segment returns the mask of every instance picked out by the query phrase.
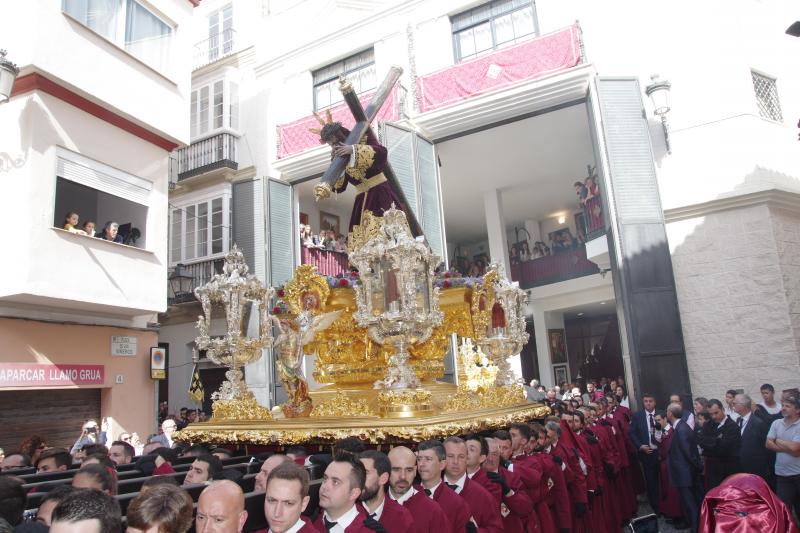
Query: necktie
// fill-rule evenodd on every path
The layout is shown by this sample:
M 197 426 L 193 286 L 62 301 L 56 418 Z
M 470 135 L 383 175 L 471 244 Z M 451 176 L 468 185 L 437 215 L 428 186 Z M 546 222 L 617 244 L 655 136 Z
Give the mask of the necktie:
M 649 414 L 649 420 L 650 432 L 649 430 L 650 436 L 650 443 L 652 446 L 653 440 L 653 436 L 655 431 L 654 424 L 654 418 L 653 414 Z
M 447 486 L 453 490 L 456 491 L 458 487 L 458 485 L 457 484 L 453 484 L 447 483 Z
M 326 517 L 323 517 L 325 527 L 327 532 L 330 532 L 333 527 L 338 523 L 336 522 L 329 521 Z
M 424 491 L 427 496 L 431 496 L 432 493 L 430 489 L 426 488 L 425 487 Z
M 742 429 L 743 425 L 743 418 L 741 417 L 737 419 L 738 426 L 740 430 Z

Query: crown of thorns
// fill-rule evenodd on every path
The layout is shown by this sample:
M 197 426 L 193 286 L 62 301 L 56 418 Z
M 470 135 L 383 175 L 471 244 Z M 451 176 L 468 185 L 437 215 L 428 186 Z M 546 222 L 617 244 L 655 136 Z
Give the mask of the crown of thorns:
M 325 142 L 328 137 L 343 128 L 341 123 L 337 121 L 333 121 L 330 109 L 326 110 L 326 116 L 324 120 L 316 111 L 312 113 L 322 128 L 309 128 L 310 132 L 320 135 L 321 142 Z

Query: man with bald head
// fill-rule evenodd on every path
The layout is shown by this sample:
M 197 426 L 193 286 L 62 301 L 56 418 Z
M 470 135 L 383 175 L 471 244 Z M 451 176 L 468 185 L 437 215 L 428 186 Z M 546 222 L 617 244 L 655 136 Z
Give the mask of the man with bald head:
M 417 472 L 417 458 L 413 451 L 404 446 L 398 446 L 391 449 L 388 455 L 391 465 L 388 494 L 389 498 L 408 509 L 413 517 L 414 521 L 412 533 L 445 533 L 452 530 L 446 515 L 437 502 L 427 497 L 423 491 L 417 489 L 413 485 Z
M 244 495 L 239 485 L 229 480 L 222 480 L 213 482 L 203 490 L 198 501 L 195 528 L 196 533 L 241 533 L 247 518 L 247 513 L 244 509 Z
M 255 481 L 254 490 L 259 491 L 266 491 L 267 481 L 269 474 L 278 466 L 286 462 L 290 462 L 293 460 L 286 455 L 280 454 L 273 454 L 263 462 L 260 470 L 256 476 Z

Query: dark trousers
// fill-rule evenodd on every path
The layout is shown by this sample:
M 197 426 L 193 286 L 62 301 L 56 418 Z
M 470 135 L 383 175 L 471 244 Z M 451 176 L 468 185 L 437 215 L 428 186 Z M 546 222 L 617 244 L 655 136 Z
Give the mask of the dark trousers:
M 703 497 L 699 482 L 694 485 L 687 487 L 676 487 L 680 497 L 681 509 L 685 518 L 690 525 L 692 533 L 696 533 L 698 529 L 699 513 L 699 507 Z
M 659 514 L 660 488 L 660 483 L 659 479 L 660 473 L 660 469 L 658 452 L 656 449 L 652 454 L 648 455 L 638 451 L 638 458 L 641 464 L 645 480 L 646 490 L 648 501 L 654 513 Z
M 800 474 L 793 476 L 776 476 L 777 482 L 777 495 L 785 504 L 789 510 L 794 512 L 798 519 L 800 519 Z

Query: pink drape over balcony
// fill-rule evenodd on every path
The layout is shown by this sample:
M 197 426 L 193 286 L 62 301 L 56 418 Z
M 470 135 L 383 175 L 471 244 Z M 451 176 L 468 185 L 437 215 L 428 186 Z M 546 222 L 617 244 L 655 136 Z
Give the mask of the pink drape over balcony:
M 519 82 L 536 78 L 575 66 L 581 61 L 579 28 L 577 24 L 492 53 L 478 58 L 457 64 L 427 75 L 419 76 L 417 81 L 420 98 L 420 113 L 454 104 L 471 97 L 493 91 Z
M 315 265 L 320 274 L 328 276 L 335 276 L 349 271 L 349 264 L 348 257 L 346 253 L 332 251 L 315 248 L 301 247 L 301 263 L 306 264 Z
M 321 127 L 313 114 L 303 118 L 277 127 L 277 132 L 279 141 L 278 152 L 278 158 L 286 157 L 320 145 L 319 135 L 308 130 Z M 401 87 L 396 84 L 376 116 L 376 121 L 396 121 L 400 116 Z M 355 121 L 347 105 L 343 102 L 330 108 L 333 121 L 340 121 L 344 127 L 351 129 Z M 376 91 L 371 91 L 359 97 L 363 107 L 367 106 L 371 101 Z M 325 120 L 326 114 L 323 110 L 318 113 Z
M 585 248 L 581 247 L 577 249 L 558 253 L 557 254 L 510 265 L 511 279 L 520 283 L 521 288 L 529 288 L 567 280 L 587 275 L 598 273 L 599 269 L 597 265 L 587 259 Z

